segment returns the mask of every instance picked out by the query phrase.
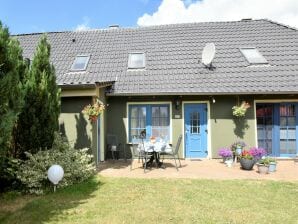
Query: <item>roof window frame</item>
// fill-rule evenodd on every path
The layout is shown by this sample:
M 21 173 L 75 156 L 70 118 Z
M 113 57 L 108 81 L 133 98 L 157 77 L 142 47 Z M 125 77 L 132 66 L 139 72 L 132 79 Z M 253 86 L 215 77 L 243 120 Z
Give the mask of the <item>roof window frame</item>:
M 146 53 L 144 52 L 129 52 L 128 55 L 128 62 L 127 66 L 128 70 L 146 69 L 144 68 L 146 68 Z M 133 54 L 138 54 L 143 55 L 143 66 L 141 67 L 135 67 L 131 66 L 130 62 L 131 60 L 131 55 L 135 55 Z
M 90 54 L 80 54 L 76 55 L 74 60 L 73 62 L 70 70 L 73 71 L 86 71 L 87 68 L 89 63 L 90 57 L 91 57 Z M 78 57 L 87 57 L 87 61 L 85 63 L 84 68 L 75 69 L 74 67 L 76 60 Z
M 239 49 L 241 53 L 249 64 L 252 65 L 264 65 L 269 64 L 269 63 L 265 57 L 260 52 L 256 47 L 243 47 L 239 48 Z M 257 62 L 259 61 L 251 61 L 244 52 L 246 51 L 244 50 L 255 50 L 255 52 L 261 57 L 259 58 L 263 61 Z

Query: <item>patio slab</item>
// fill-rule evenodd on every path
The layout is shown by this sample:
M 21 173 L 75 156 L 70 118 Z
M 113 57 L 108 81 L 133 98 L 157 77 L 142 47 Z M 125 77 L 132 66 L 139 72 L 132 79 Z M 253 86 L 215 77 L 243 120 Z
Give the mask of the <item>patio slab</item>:
M 98 167 L 98 173 L 103 176 L 114 177 L 150 178 L 191 178 L 214 179 L 245 179 L 268 180 L 298 181 L 298 163 L 291 160 L 284 160 L 278 161 L 276 172 L 267 174 L 258 174 L 256 165 L 252 171 L 241 170 L 239 163 L 234 164 L 232 168 L 227 167 L 221 160 L 213 159 L 205 159 L 201 160 L 181 160 L 182 166 L 177 173 L 173 160 L 164 160 L 165 169 L 153 167 L 144 173 L 140 163 L 136 159 L 133 164 L 133 170 L 130 172 L 130 161 L 125 162 L 121 160 L 113 161 L 108 161 L 100 163 Z

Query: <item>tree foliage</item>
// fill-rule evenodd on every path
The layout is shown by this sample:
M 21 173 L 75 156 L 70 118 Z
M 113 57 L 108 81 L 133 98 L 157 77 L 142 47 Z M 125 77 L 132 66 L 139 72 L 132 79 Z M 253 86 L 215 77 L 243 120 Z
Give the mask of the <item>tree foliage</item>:
M 25 63 L 22 56 L 22 51 L 17 40 L 11 37 L 10 36 L 8 28 L 3 26 L 0 21 L 0 188 L 2 189 L 4 184 L 10 182 L 6 180 L 11 179 L 11 166 L 9 165 L 14 160 L 10 159 L 13 155 L 11 150 L 13 142 L 12 140 L 13 130 L 22 107 L 24 93 L 22 81 L 24 80 L 27 71 Z
M 50 46 L 47 40 L 46 36 L 42 36 L 36 50 L 25 86 L 25 97 L 24 99 L 25 103 L 18 122 L 16 137 L 16 146 L 20 154 L 23 155 L 25 151 L 35 153 L 41 149 L 51 148 L 53 143 L 55 130 L 57 132 L 59 127 L 58 120 L 60 109 L 60 90 L 57 85 L 56 82 L 55 70 L 53 66 L 50 62 Z

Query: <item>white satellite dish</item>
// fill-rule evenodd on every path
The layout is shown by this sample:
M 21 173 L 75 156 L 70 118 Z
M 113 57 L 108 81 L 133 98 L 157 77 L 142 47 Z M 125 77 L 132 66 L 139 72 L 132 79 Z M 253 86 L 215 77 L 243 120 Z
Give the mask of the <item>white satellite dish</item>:
M 202 62 L 204 65 L 209 67 L 211 65 L 213 58 L 214 60 L 215 54 L 215 44 L 213 43 L 207 43 L 204 48 L 202 52 Z

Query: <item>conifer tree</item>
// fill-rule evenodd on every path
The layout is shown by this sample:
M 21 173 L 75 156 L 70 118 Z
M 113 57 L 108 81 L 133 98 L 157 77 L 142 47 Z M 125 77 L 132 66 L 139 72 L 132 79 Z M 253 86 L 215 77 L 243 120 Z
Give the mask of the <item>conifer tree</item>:
M 46 36 L 42 36 L 36 50 L 25 86 L 25 91 L 26 91 L 24 100 L 25 102 L 22 112 L 19 119 L 16 140 L 17 144 L 16 144 L 21 152 L 28 151 L 32 153 L 48 148 L 51 148 L 54 140 L 54 132 L 59 129 L 58 119 L 60 111 L 60 90 L 57 85 L 56 82 L 55 70 L 53 66 L 50 62 L 50 46 L 47 40 Z
M 0 191 L 4 188 L 10 185 L 11 182 L 14 178 L 14 174 L 11 170 L 10 162 L 12 161 L 13 156 L 12 152 L 13 138 L 13 132 L 18 116 L 22 109 L 24 93 L 23 86 L 21 80 L 24 80 L 26 72 L 26 65 L 22 56 L 22 51 L 17 40 L 11 37 L 10 36 L 8 28 L 3 26 L 0 21 Z

